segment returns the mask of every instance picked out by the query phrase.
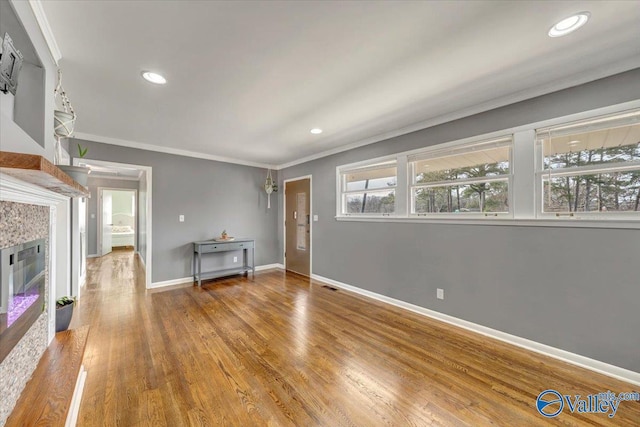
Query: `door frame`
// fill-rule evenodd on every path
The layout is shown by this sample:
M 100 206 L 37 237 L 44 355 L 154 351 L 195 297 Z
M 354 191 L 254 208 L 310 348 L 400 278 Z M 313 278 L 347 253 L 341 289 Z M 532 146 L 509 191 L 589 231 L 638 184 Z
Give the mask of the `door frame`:
M 153 174 L 151 166 L 147 166 L 99 160 L 91 159 L 73 158 L 73 165 L 79 165 L 85 162 L 89 162 L 94 164 L 108 167 L 111 166 L 117 167 L 121 166 L 130 167 L 140 170 L 146 174 L 147 189 L 146 206 L 146 258 L 143 263 L 145 271 L 145 287 L 149 290 L 152 286 L 152 262 L 153 258 L 152 213 Z M 136 211 L 139 213 L 139 209 Z M 87 213 L 88 216 L 88 208 Z
M 106 190 L 109 191 L 113 191 L 134 192 L 135 196 L 135 217 L 136 223 L 134 239 L 134 253 L 138 251 L 138 244 L 137 242 L 139 231 L 137 226 L 139 213 L 138 210 L 138 190 L 136 189 L 121 188 L 111 187 L 97 187 L 98 197 L 98 206 L 97 210 L 100 215 L 97 215 L 98 219 L 97 224 L 97 250 L 98 248 L 101 256 L 102 256 L 101 252 L 102 246 L 102 204 L 102 192 Z
M 287 267 L 286 258 L 286 207 L 286 183 L 305 179 L 309 179 L 309 203 L 310 217 L 309 260 L 309 277 L 313 277 L 313 221 L 313 189 L 312 174 L 306 175 L 283 180 L 283 256 L 284 271 Z

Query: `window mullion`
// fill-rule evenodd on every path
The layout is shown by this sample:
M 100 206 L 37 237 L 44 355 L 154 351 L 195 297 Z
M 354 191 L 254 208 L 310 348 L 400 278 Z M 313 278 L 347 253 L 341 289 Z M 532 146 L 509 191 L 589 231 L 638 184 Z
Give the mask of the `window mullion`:
M 397 158 L 397 177 L 396 182 L 395 205 L 395 214 L 398 216 L 407 216 L 408 211 L 409 195 L 408 186 L 409 188 L 409 175 L 407 159 L 407 155 L 399 155 Z
M 535 218 L 536 208 L 536 184 L 535 179 L 536 155 L 535 130 L 531 129 L 515 133 L 512 154 L 512 171 L 511 209 L 515 218 L 520 219 L 531 219 Z

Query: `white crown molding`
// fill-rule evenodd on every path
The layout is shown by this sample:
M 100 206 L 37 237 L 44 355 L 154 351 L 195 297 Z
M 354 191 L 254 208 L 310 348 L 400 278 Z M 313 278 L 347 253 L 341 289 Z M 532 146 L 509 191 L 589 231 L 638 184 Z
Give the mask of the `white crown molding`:
M 75 138 L 108 144 L 170 154 L 185 156 L 266 169 L 280 170 L 301 164 L 403 135 L 506 106 L 590 82 L 640 67 L 640 57 L 633 57 L 616 63 L 584 71 L 531 89 L 525 90 L 477 104 L 473 106 L 418 122 L 414 124 L 366 138 L 338 147 L 278 165 L 248 161 L 205 153 L 168 147 L 80 132 L 75 132 Z M 29 0 L 37 2 L 41 0 Z
M 204 159 L 247 166 L 268 169 L 275 169 L 275 165 L 268 164 L 264 163 L 245 161 L 238 159 L 192 151 L 161 146 L 145 143 L 102 136 L 88 133 L 76 132 L 73 138 L 107 144 L 150 151 L 195 158 Z
M 47 18 L 42 5 L 41 0 L 29 0 L 29 4 L 31 8 L 42 33 L 54 61 L 58 65 L 59 61 L 62 57 L 62 55 L 54 35 Z
M 377 135 L 289 162 L 277 165 L 275 169 L 279 170 L 371 144 L 452 121 L 495 109 L 583 84 L 640 67 L 640 57 L 636 57 L 594 69 L 589 70 L 531 89 L 525 90 L 501 97 L 450 113 L 439 116 L 404 127 Z
M 97 174 L 91 174 L 89 175 L 89 179 L 103 179 L 112 180 L 133 181 L 140 181 L 140 177 L 134 177 L 117 175 Z
M 544 355 L 615 378 L 636 385 L 640 385 L 640 373 L 616 366 L 567 351 L 494 329 L 419 306 L 376 293 L 351 285 L 315 274 L 311 274 L 312 279 L 321 282 L 401 308 L 492 338 Z

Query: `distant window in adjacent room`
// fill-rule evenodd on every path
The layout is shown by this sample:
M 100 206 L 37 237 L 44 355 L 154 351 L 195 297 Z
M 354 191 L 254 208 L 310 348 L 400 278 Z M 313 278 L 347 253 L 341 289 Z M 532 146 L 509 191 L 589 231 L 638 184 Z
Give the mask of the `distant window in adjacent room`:
M 619 218 L 637 217 L 640 213 L 640 109 L 614 115 L 537 130 L 538 167 L 537 180 L 541 188 L 539 206 L 540 213 L 544 215 Z

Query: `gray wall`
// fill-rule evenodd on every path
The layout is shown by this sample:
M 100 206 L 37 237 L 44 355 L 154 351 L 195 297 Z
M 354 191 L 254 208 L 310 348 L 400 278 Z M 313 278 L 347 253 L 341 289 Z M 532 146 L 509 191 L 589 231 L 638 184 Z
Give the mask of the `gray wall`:
M 49 94 L 45 89 L 45 70 L 41 61 L 37 54 L 34 46 L 12 7 L 6 0 L 0 0 L 0 38 L 4 38 L 5 32 L 9 34 L 16 49 L 20 51 L 23 56 L 23 65 L 18 77 L 18 84 L 15 97 L 13 111 L 2 111 L 6 115 L 13 118 L 14 122 L 41 146 L 45 145 L 44 127 L 45 119 L 45 96 L 53 97 L 53 93 Z M 14 97 L 10 94 L 0 93 L 0 97 Z M 10 102 L 2 105 L 10 110 Z
M 271 210 L 266 208 L 266 194 L 263 187 L 267 171 L 264 169 L 129 148 L 79 140 L 73 140 L 70 145 L 75 146 L 77 142 L 89 148 L 86 158 L 152 167 L 152 282 L 158 282 L 189 277 L 192 273 L 192 242 L 217 237 L 225 228 L 231 236 L 256 238 L 256 265 L 278 263 L 277 210 L 274 205 Z M 202 268 L 231 266 L 236 252 L 223 257 L 208 257 Z M 185 215 L 185 222 L 181 223 L 177 220 L 180 214 Z
M 477 135 L 628 101 L 640 99 L 640 68 L 622 74 L 423 130 L 285 169 L 280 172 L 280 186 L 283 179 L 312 174 L 313 209 L 320 221 L 313 223 L 313 273 L 407 302 L 625 368 L 640 372 L 640 317 L 637 313 L 640 299 L 640 230 L 634 230 L 400 223 L 340 222 L 335 220 L 336 188 L 336 166 Z M 436 288 L 445 288 L 445 300 L 436 300 Z M 282 236 L 282 213 L 280 209 L 278 236 Z M 282 263 L 282 238 L 279 253 Z
M 136 181 L 122 180 L 118 179 L 92 178 L 90 174 L 87 186 L 92 196 L 88 199 L 87 210 L 87 255 L 94 255 L 98 254 L 97 242 L 98 224 L 98 218 L 100 214 L 98 199 L 99 201 L 98 187 L 126 189 L 138 189 L 139 183 Z

